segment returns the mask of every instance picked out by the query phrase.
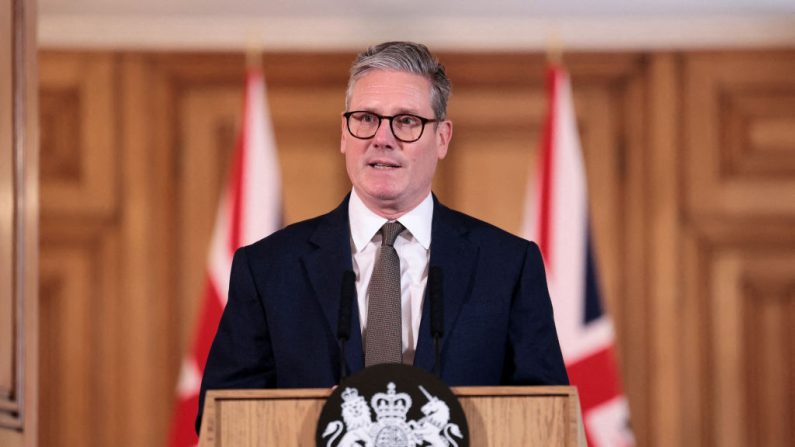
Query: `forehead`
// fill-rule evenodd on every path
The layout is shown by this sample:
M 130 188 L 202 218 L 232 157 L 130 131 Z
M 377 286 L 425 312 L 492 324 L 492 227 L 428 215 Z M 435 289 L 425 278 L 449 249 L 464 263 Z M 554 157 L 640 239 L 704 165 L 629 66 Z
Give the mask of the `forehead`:
M 405 72 L 378 70 L 372 70 L 361 77 L 356 81 L 351 91 L 350 110 L 369 110 L 385 114 L 405 112 L 413 112 L 422 114 L 432 112 L 431 99 L 431 84 L 429 80 L 420 75 Z

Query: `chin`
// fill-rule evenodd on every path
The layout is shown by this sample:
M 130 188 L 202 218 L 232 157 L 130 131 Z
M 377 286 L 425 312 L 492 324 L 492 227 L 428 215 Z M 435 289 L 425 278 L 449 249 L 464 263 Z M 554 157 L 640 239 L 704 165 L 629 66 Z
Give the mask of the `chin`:
M 372 205 L 383 207 L 389 207 L 400 201 L 401 195 L 399 192 L 391 189 L 377 188 L 356 188 L 360 196 L 364 200 Z
M 373 198 L 381 202 L 386 203 L 393 203 L 399 200 L 400 195 L 392 191 L 378 191 L 373 194 L 369 195 Z
M 393 183 L 389 182 L 375 182 L 356 189 L 363 192 L 374 199 L 389 201 L 396 200 L 405 192 L 405 188 L 401 188 Z

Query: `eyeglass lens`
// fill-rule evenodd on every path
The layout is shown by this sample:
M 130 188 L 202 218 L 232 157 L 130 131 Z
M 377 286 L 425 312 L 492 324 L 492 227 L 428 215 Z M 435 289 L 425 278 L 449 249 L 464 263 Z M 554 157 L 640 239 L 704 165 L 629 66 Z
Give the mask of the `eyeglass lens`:
M 389 119 L 392 132 L 397 139 L 406 142 L 413 142 L 420 138 L 424 128 L 424 124 L 420 117 L 408 114 L 401 114 L 390 118 L 384 117 Z M 375 114 L 370 112 L 359 111 L 350 114 L 348 120 L 348 129 L 355 137 L 365 139 L 373 137 L 376 133 L 381 123 L 382 118 Z

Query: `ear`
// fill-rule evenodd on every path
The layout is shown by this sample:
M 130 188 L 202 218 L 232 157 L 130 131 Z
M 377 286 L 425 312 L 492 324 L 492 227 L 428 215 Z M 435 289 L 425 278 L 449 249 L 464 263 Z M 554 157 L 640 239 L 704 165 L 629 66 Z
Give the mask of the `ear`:
M 341 117 L 341 127 L 340 152 L 345 155 L 346 149 L 346 144 L 348 135 L 346 119 L 343 114 Z
M 452 121 L 446 120 L 438 124 L 436 131 L 437 156 L 440 161 L 446 157 L 450 141 L 452 137 L 453 129 Z

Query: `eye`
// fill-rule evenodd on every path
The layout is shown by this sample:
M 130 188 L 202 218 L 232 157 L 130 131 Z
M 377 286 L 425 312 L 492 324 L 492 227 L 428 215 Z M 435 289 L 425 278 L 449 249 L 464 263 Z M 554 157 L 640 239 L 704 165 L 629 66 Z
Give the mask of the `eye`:
M 398 115 L 394 118 L 398 126 L 407 128 L 412 127 L 416 127 L 421 125 L 421 120 L 417 117 L 413 115 L 403 114 L 405 115 Z
M 372 124 L 378 122 L 378 117 L 372 113 L 364 112 L 353 113 L 352 117 L 357 120 L 365 124 Z

